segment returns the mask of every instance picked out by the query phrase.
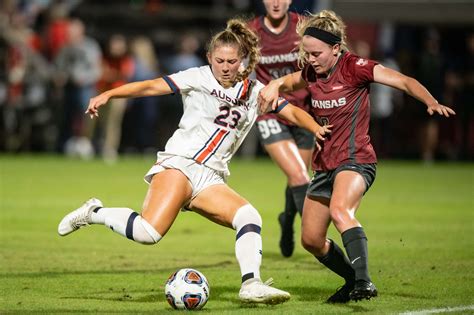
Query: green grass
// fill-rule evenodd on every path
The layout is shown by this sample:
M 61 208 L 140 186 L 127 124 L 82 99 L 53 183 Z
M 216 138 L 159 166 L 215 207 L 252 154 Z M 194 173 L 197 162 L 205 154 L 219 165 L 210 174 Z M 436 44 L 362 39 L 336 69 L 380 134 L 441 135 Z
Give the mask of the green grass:
M 234 256 L 234 231 L 218 226 L 191 212 L 181 213 L 168 235 L 156 246 L 143 246 L 122 238 L 100 226 L 94 226 L 64 238 L 57 236 L 57 224 L 64 215 L 92 196 L 97 196 L 107 205 L 127 206 L 139 210 L 147 187 L 142 178 L 155 158 L 125 158 L 112 167 L 99 161 L 87 162 L 48 156 L 0 156 L 0 284 L 0 313 L 65 313 L 69 312 L 142 313 L 177 313 L 168 306 L 163 294 L 164 282 L 174 270 L 185 266 L 200 269 L 210 281 L 211 296 L 202 313 L 231 314 L 334 314 L 354 312 L 380 314 L 426 309 L 474 305 L 474 164 L 437 164 L 427 168 L 418 163 L 384 162 L 379 163 L 377 180 L 361 205 L 358 215 L 369 237 L 371 275 L 381 294 L 377 299 L 338 306 L 323 303 L 343 281 L 328 271 L 298 245 L 292 258 L 286 260 L 280 256 L 278 246 L 279 228 L 275 219 L 283 204 L 284 177 L 270 161 L 265 159 L 251 162 L 236 160 L 231 165 L 230 185 L 259 209 L 264 223 L 262 232 L 264 251 L 261 273 L 263 278 L 274 277 L 275 286 L 289 291 L 293 298 L 283 305 L 250 307 L 240 304 L 237 297 L 240 283 L 240 272 Z M 329 234 L 340 243 L 340 238 L 332 227 Z

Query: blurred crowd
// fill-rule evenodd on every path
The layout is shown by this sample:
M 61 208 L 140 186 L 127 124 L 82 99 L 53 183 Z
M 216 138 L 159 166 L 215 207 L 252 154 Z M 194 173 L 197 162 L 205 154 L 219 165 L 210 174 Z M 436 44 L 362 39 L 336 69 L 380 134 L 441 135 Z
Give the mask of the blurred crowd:
M 177 33 L 173 46 L 162 46 L 147 32 L 138 35 L 116 25 L 115 32 L 92 37 L 88 31 L 90 26 L 87 17 L 75 14 L 76 8 L 81 4 L 81 0 L 59 1 L 23 1 L 5 0 L 0 3 L 0 152 L 54 152 L 87 159 L 98 156 L 109 162 L 115 161 L 120 153 L 153 153 L 161 149 L 176 127 L 182 111 L 180 96 L 153 97 L 129 100 L 112 100 L 97 120 L 91 120 L 83 114 L 90 98 L 100 92 L 131 81 L 151 79 L 166 73 L 173 73 L 190 67 L 205 65 L 205 40 L 194 31 L 200 25 L 190 25 L 188 31 Z M 429 89 L 440 102 L 453 107 L 457 114 L 454 119 L 433 118 L 428 116 L 422 104 L 387 87 L 376 85 L 372 87 L 372 115 L 371 136 L 380 158 L 418 158 L 428 163 L 436 159 L 455 160 L 474 160 L 474 29 L 427 26 L 411 26 L 390 24 L 364 25 L 348 22 L 350 48 L 361 56 L 375 59 L 387 66 L 401 71 L 416 78 Z M 251 157 L 264 153 L 254 138 L 248 140 L 241 153 Z M 243 6 L 244 13 L 257 13 L 258 7 Z

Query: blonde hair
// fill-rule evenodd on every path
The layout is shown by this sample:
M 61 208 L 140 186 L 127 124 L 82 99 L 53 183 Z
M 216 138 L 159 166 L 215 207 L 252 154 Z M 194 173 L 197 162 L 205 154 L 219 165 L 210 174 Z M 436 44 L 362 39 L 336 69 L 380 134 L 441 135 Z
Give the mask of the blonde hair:
M 348 51 L 346 39 L 346 26 L 341 17 L 337 15 L 334 11 L 328 10 L 323 10 L 316 14 L 310 14 L 306 17 L 301 17 L 297 25 L 296 30 L 301 39 L 304 35 L 305 30 L 309 27 L 314 27 L 328 32 L 341 38 L 341 42 L 340 45 L 342 50 Z M 304 51 L 303 46 L 301 41 L 299 45 L 298 60 L 298 65 L 303 68 L 308 53 Z
M 130 46 L 130 49 L 133 55 L 139 59 L 146 65 L 148 69 L 151 69 L 155 71 L 159 71 L 159 65 L 153 45 L 152 41 L 148 37 L 144 36 L 138 36 L 132 39 Z
M 208 45 L 207 52 L 211 53 L 216 47 L 224 45 L 237 45 L 239 49 L 239 56 L 243 59 L 247 58 L 248 62 L 247 66 L 237 74 L 236 81 L 241 81 L 247 78 L 254 69 L 260 57 L 260 51 L 258 45 L 258 37 L 248 26 L 245 20 L 238 18 L 228 20 L 226 29 L 213 36 Z

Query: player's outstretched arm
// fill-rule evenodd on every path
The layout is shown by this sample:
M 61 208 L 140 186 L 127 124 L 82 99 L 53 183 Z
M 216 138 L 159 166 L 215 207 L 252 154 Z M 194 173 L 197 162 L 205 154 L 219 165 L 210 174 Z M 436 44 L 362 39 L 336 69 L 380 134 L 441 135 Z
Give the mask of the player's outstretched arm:
M 172 90 L 163 78 L 156 78 L 158 79 L 141 81 L 129 83 L 113 89 L 106 91 L 90 100 L 88 107 L 85 113 L 90 115 L 91 118 L 98 117 L 98 109 L 107 103 L 111 98 L 128 98 L 163 95 L 172 93 Z
M 279 92 L 289 92 L 297 90 L 303 88 L 307 86 L 306 82 L 302 79 L 301 75 L 301 71 L 297 71 L 299 72 L 292 73 L 271 81 L 259 92 L 258 100 L 258 104 L 261 114 L 270 110 L 276 110 L 278 104 Z
M 327 125 L 321 126 L 305 111 L 291 104 L 287 104 L 285 107 L 278 112 L 278 115 L 290 122 L 298 126 L 306 129 L 314 134 L 316 138 L 316 145 L 318 150 L 322 149 L 318 141 L 325 141 L 325 137 L 331 133 L 332 125 Z
M 456 114 L 450 107 L 438 103 L 438 102 L 430 93 L 426 88 L 415 79 L 392 69 L 383 66 L 379 64 L 374 67 L 374 81 L 382 84 L 396 88 L 403 91 L 422 102 L 427 106 L 427 112 L 432 116 L 435 112 L 446 117 Z

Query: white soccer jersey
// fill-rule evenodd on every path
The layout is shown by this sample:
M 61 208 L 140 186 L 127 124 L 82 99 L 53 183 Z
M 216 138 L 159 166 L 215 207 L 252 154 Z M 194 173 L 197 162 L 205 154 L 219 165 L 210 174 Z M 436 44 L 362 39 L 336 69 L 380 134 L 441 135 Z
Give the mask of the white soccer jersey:
M 192 159 L 217 171 L 223 172 L 226 176 L 230 174 L 228 168 L 228 163 L 243 141 L 256 119 L 257 115 L 257 97 L 259 92 L 265 85 L 255 80 L 246 79 L 229 88 L 225 88 L 220 85 L 212 73 L 210 66 L 204 66 L 193 68 L 163 77 L 175 93 L 181 93 L 184 107 L 184 112 L 177 129 L 167 143 L 164 152 L 158 152 L 158 162 L 172 155 L 177 155 Z M 286 105 L 287 101 L 281 101 L 280 109 Z

